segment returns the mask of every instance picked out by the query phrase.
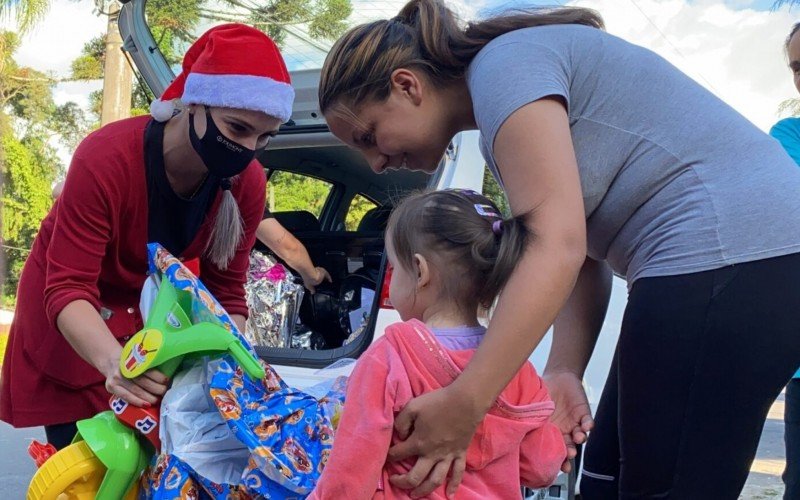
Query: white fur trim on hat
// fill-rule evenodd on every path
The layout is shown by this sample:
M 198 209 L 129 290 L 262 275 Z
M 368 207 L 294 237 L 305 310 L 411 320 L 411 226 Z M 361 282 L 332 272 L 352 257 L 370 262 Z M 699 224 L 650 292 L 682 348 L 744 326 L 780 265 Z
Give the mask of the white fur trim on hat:
M 172 100 L 168 100 L 164 101 L 159 99 L 154 99 L 150 105 L 150 113 L 156 121 L 163 122 L 168 121 L 174 114 L 175 106 Z
M 291 115 L 295 93 L 293 87 L 289 84 L 261 76 L 243 75 L 190 73 L 187 77 L 181 101 L 186 104 L 202 104 L 214 107 L 222 107 L 260 111 L 277 118 L 284 122 L 288 121 Z

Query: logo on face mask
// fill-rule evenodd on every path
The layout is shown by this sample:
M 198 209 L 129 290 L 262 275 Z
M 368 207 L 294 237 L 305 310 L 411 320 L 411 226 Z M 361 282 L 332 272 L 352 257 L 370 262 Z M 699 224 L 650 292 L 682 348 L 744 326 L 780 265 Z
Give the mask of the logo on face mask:
M 217 141 L 223 144 L 231 151 L 236 153 L 240 153 L 243 151 L 243 147 L 237 145 L 229 141 L 221 135 L 217 135 Z
M 255 156 L 255 151 L 245 147 L 226 137 L 217 127 L 208 107 L 206 105 L 205 109 L 206 121 L 206 131 L 202 139 L 197 135 L 194 125 L 194 115 L 190 116 L 189 121 L 190 140 L 193 148 L 201 158 L 211 174 L 219 178 L 228 178 L 236 176 L 245 170 Z

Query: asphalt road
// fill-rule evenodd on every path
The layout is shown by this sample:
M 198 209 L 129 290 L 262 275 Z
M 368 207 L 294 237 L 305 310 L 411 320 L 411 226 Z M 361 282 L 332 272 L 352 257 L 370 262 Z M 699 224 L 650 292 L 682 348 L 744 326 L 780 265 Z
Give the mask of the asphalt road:
M 783 439 L 783 398 L 782 395 L 772 408 L 770 415 L 765 425 L 756 460 L 751 469 L 751 473 L 746 486 L 740 498 L 744 500 L 777 500 L 782 498 L 783 487 L 780 478 L 785 458 Z M 0 491 L 4 500 L 13 500 L 24 499 L 28 484 L 35 470 L 35 465 L 28 455 L 26 449 L 31 440 L 36 439 L 44 442 L 44 433 L 41 428 L 15 429 L 0 421 Z
M 36 469 L 34 462 L 27 453 L 27 446 L 34 438 L 42 442 L 46 439 L 42 428 L 15 429 L 3 422 L 0 422 L 0 486 L 4 498 L 10 500 L 21 500 L 25 498 L 28 484 Z

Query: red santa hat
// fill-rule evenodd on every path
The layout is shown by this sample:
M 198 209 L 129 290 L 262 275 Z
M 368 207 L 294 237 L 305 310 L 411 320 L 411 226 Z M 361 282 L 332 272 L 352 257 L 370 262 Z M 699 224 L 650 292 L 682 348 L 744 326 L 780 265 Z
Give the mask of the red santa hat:
M 241 24 L 225 24 L 210 29 L 193 44 L 184 57 L 181 74 L 167 87 L 160 99 L 154 100 L 150 107 L 151 114 L 157 121 L 167 121 L 172 117 L 176 108 L 174 100 L 179 99 L 185 104 L 201 104 L 213 107 L 222 107 L 260 111 L 286 122 L 290 119 L 294 97 L 289 74 L 282 56 L 274 42 L 264 33 L 252 27 Z

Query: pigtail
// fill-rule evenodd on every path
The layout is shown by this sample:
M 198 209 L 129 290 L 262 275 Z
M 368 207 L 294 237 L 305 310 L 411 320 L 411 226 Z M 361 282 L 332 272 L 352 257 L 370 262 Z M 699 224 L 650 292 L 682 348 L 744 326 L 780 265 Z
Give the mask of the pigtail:
M 214 226 L 206 249 L 206 253 L 210 260 L 221 270 L 227 270 L 228 266 L 235 256 L 244 235 L 244 223 L 236 200 L 231 191 L 229 179 L 223 179 L 221 202 L 214 222 Z
M 527 222 L 530 213 L 525 213 L 508 219 L 493 221 L 493 234 L 496 239 L 497 252 L 491 269 L 488 274 L 485 285 L 480 295 L 481 304 L 488 307 L 503 289 L 534 236 L 528 227 Z

